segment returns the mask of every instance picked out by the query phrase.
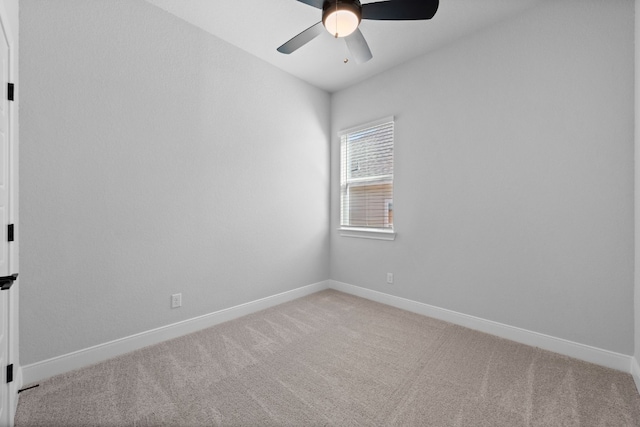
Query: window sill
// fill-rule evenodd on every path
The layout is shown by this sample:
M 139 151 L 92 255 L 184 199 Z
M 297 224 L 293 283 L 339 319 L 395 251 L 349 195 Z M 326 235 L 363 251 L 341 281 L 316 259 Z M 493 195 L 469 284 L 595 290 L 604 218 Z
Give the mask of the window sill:
M 356 228 L 342 227 L 338 229 L 341 236 L 344 237 L 361 238 L 390 241 L 395 240 L 396 232 L 392 230 L 379 229 L 367 228 Z

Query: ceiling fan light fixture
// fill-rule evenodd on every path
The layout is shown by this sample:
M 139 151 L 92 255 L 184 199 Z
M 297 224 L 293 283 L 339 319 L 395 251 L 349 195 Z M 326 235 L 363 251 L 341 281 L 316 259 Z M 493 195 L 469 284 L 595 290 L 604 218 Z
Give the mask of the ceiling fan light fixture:
M 351 1 L 342 1 L 338 0 L 333 2 L 326 2 L 323 11 L 323 24 L 328 32 L 338 38 L 346 37 L 354 32 L 359 26 L 361 19 L 361 6 L 359 0 Z

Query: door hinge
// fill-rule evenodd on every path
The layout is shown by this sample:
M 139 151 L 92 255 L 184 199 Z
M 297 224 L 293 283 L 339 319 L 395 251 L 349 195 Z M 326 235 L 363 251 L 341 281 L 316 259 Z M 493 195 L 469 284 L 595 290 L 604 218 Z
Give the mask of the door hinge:
M 14 101 L 14 84 L 12 83 L 8 83 L 8 100 L 10 101 Z
M 15 241 L 14 240 L 14 224 L 9 224 L 7 228 L 7 237 L 9 242 Z
M 13 380 L 13 364 L 9 364 L 11 365 L 7 365 L 6 369 L 6 373 L 7 383 L 11 383 Z
M 18 273 L 16 273 L 10 276 L 6 276 L 0 277 L 0 290 L 9 290 L 17 279 L 18 275 Z

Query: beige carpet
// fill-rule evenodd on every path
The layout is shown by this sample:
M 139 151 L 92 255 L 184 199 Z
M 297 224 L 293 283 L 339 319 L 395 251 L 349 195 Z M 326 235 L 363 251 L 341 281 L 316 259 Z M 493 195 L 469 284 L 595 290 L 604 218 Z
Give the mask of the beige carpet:
M 640 399 L 630 375 L 583 362 L 337 292 L 328 290 L 208 329 L 47 380 L 38 387 L 20 394 L 16 426 L 311 426 L 640 426 Z

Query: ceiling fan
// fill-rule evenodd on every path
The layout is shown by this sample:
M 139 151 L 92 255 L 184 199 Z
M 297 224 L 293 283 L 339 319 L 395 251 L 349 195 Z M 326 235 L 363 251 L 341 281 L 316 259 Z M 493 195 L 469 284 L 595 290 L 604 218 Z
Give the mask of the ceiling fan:
M 420 20 L 431 19 L 435 14 L 439 5 L 439 0 L 393 0 L 362 4 L 359 0 L 298 0 L 298 1 L 322 10 L 322 20 L 303 31 L 276 49 L 281 53 L 290 54 L 320 35 L 323 31 L 323 27 L 336 38 L 344 38 L 347 46 L 357 63 L 365 63 L 373 57 L 368 45 L 362 33 L 358 27 L 362 19 L 377 20 Z

